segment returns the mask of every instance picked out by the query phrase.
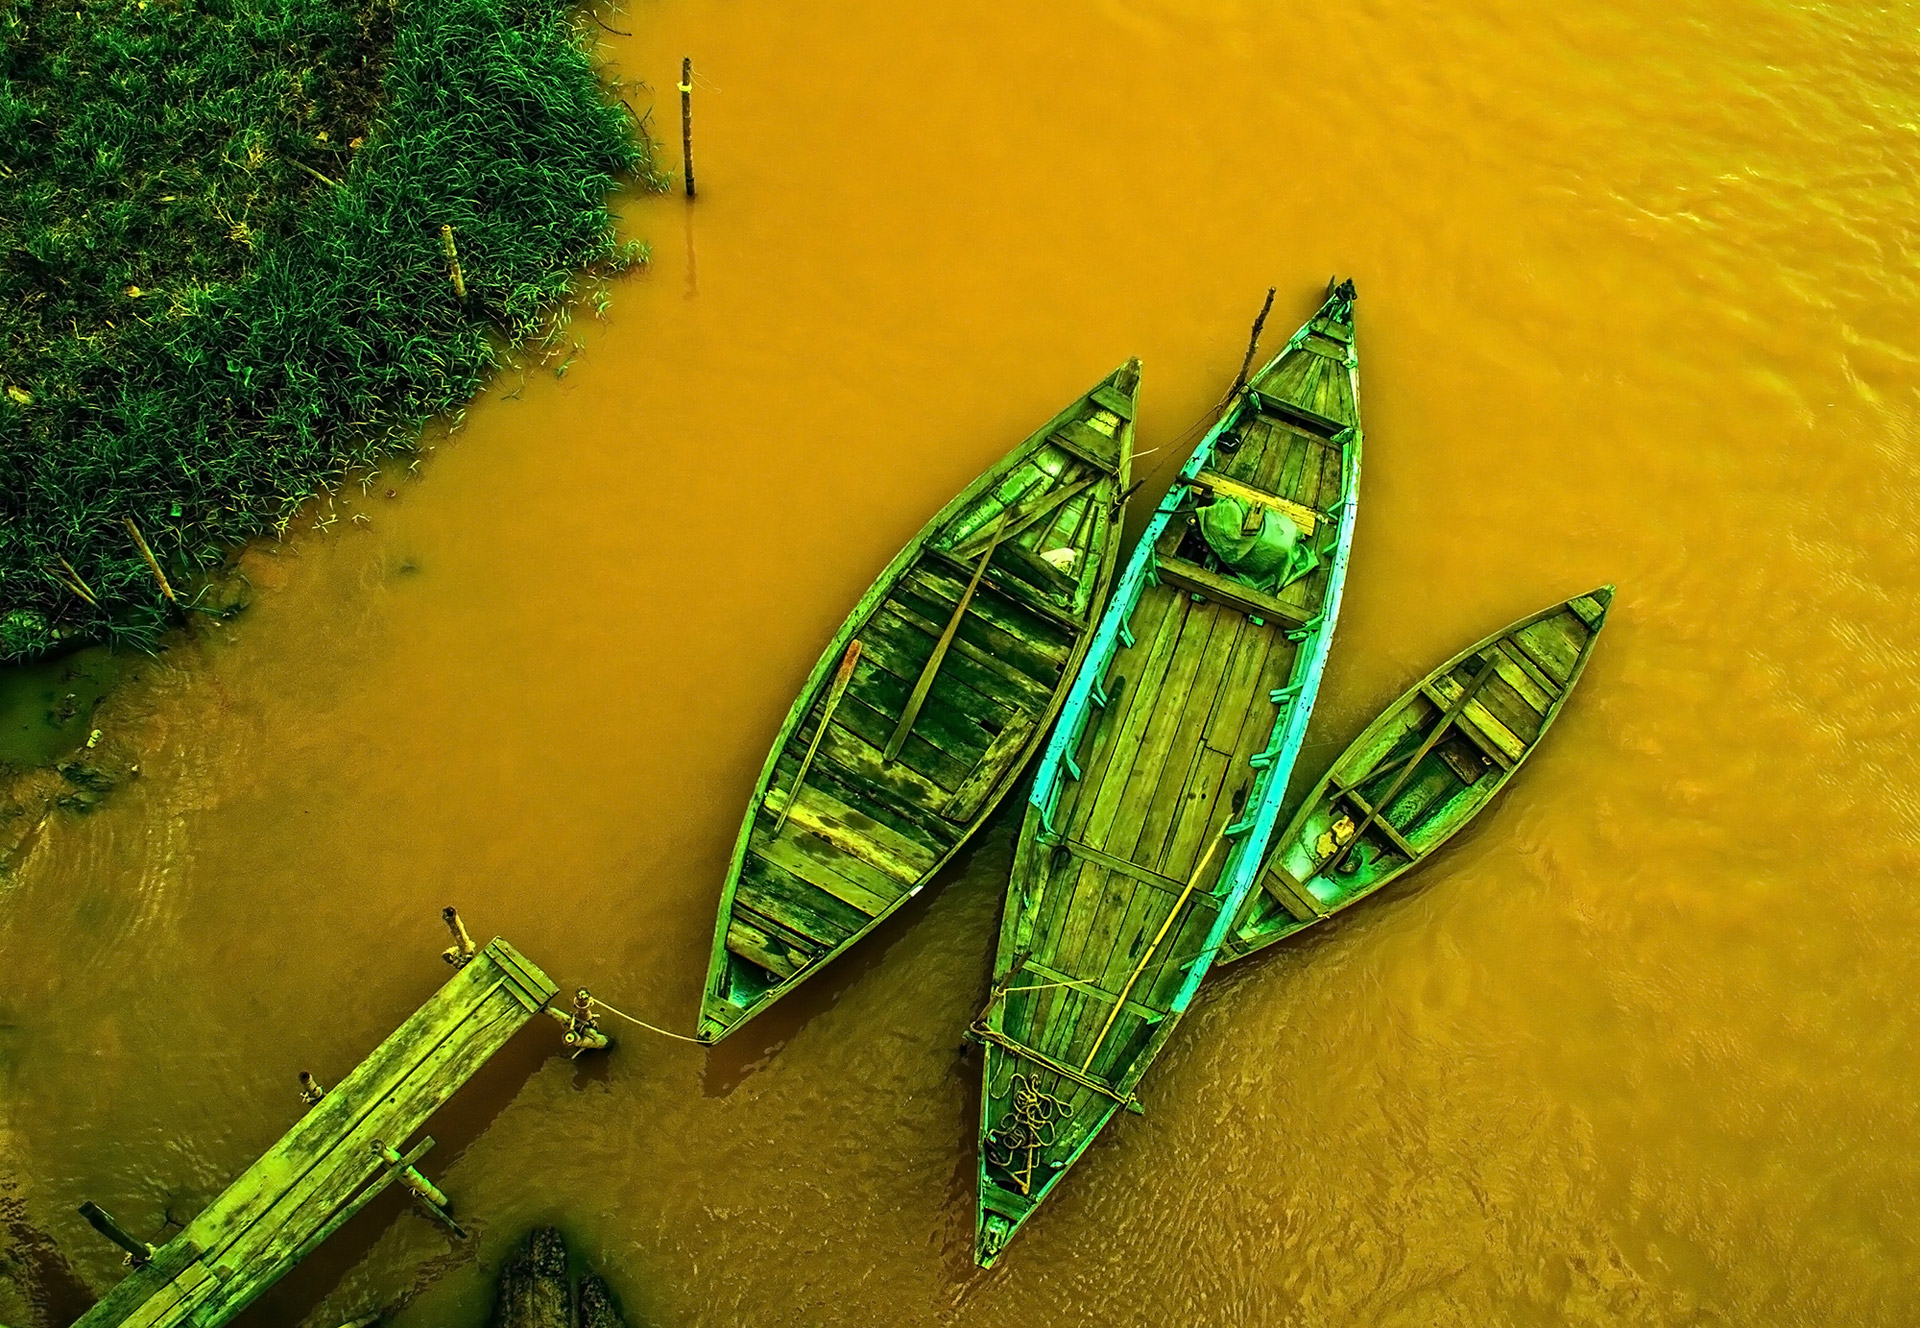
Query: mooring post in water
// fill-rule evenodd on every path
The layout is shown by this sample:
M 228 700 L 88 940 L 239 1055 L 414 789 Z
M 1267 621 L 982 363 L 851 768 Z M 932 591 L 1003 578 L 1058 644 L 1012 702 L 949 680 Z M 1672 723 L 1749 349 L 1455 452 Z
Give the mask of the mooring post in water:
M 109 1214 L 88 1199 L 81 1204 L 78 1211 L 97 1231 L 125 1251 L 128 1264 L 137 1269 L 149 1263 L 154 1253 L 154 1247 L 130 1234 Z
M 298 1075 L 302 1101 L 309 1106 L 317 1105 L 324 1097 L 326 1090 L 310 1072 L 303 1070 Z
M 572 1050 L 572 1056 L 576 1058 L 586 1051 L 603 1050 L 611 1046 L 611 1038 L 599 1030 L 597 1017 L 592 1008 L 592 999 L 588 990 L 582 988 L 577 990 L 570 1013 L 549 1004 L 547 1011 L 551 1017 L 566 1025 L 565 1042 Z
M 1242 388 L 1246 385 L 1251 366 L 1255 356 L 1263 327 L 1274 300 L 1276 288 L 1270 287 L 1260 312 L 1253 325 L 1249 344 L 1243 362 L 1232 389 L 1228 395 L 1229 400 L 1238 395 Z
M 684 179 L 686 196 L 690 199 L 695 197 L 695 183 L 691 121 L 692 63 L 690 57 L 684 57 L 681 80 L 678 86 L 681 97 L 683 136 Z
M 445 906 L 442 915 L 455 943 L 443 952 L 442 959 L 456 968 L 461 968 L 471 961 L 477 949 L 454 906 Z

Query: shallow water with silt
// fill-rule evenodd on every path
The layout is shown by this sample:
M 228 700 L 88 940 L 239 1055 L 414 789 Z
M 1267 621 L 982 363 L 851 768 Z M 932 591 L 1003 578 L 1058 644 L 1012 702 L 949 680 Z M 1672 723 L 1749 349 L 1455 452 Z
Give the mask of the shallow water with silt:
M 679 56 L 694 54 L 699 197 L 631 200 L 625 225 L 654 244 L 654 266 L 575 319 L 573 359 L 508 373 L 411 475 L 398 463 L 245 556 L 256 607 L 142 665 L 96 720 L 143 768 L 97 812 L 48 820 L 0 877 L 0 1189 L 19 1321 L 61 1322 L 122 1270 L 73 1210 L 90 1197 L 145 1234 L 189 1215 L 287 1126 L 300 1068 L 334 1080 L 440 982 L 441 904 L 638 1017 L 690 1029 L 727 853 L 766 744 L 821 644 L 885 559 L 963 482 L 1126 355 L 1144 356 L 1141 505 L 1159 496 L 1188 433 L 1233 377 L 1259 297 L 1279 286 L 1269 344 L 1308 312 L 1329 273 L 1356 278 L 1368 438 L 1352 579 L 1302 778 L 1431 664 L 1522 613 L 1606 580 L 1620 592 L 1580 692 L 1520 779 L 1436 861 L 1390 893 L 1214 980 L 1141 1093 L 990 1273 L 970 1265 L 977 1065 L 960 1034 L 983 996 L 1014 821 L 1002 815 L 928 897 L 784 1008 L 711 1053 L 627 1028 L 611 1060 L 570 1065 L 543 1025 L 454 1103 L 426 1164 L 477 1236 L 460 1247 L 396 1203 L 365 1216 L 259 1307 L 256 1321 L 328 1327 L 385 1304 L 398 1328 L 481 1323 L 492 1269 L 529 1224 L 557 1220 L 648 1324 L 1904 1324 L 1914 1317 L 1916 858 L 1920 511 L 1913 159 L 1920 122 L 1911 7 L 1628 0 L 1618 5 L 1066 1 L 1040 9 L 844 4 L 828 15 L 691 0 L 640 4 L 594 29 L 633 102 L 674 138 Z

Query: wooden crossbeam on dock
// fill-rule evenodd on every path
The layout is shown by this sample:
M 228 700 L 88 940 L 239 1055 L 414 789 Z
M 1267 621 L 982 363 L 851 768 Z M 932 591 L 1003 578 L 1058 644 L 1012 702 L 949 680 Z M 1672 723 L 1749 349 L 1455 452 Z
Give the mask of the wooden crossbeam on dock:
M 444 1195 L 415 1168 L 431 1138 L 399 1151 L 433 1114 L 558 993 L 555 983 L 503 939 L 496 938 L 466 959 L 442 988 L 337 1085 L 323 1090 L 281 1140 L 82 1318 L 75 1328 L 216 1328 L 230 1321 L 391 1184 L 402 1184 L 452 1232 L 463 1235 L 448 1213 Z

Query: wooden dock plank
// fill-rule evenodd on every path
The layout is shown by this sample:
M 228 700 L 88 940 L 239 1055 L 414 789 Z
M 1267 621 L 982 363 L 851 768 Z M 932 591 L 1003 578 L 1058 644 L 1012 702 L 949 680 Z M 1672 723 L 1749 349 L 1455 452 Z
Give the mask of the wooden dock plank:
M 285 1135 L 156 1254 L 153 1264 L 132 1276 L 79 1321 L 84 1328 L 213 1328 L 229 1321 L 288 1270 L 335 1213 L 385 1170 L 370 1146 L 375 1138 L 400 1145 L 558 991 L 550 979 L 503 940 L 495 938 L 289 1129 Z

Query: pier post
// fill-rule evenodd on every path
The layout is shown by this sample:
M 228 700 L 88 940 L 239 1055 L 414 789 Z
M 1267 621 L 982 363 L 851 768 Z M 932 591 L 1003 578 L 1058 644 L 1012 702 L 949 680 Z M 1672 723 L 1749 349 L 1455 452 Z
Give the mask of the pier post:
M 448 1211 L 450 1202 L 445 1194 L 412 1165 L 412 1160 L 424 1152 L 431 1139 L 405 1157 L 385 1142 L 377 1139 L 371 1142 L 372 1151 L 390 1166 L 389 1178 L 397 1181 L 408 1190 L 429 1214 L 462 1240 L 468 1235 L 454 1220 Z
M 81 1204 L 78 1211 L 97 1231 L 126 1252 L 128 1265 L 139 1269 L 150 1262 L 154 1252 L 154 1247 L 129 1233 L 109 1214 L 89 1199 Z
M 450 905 L 443 909 L 442 916 L 455 942 L 441 956 L 449 964 L 456 968 L 462 968 L 474 957 L 477 949 L 455 907 Z
M 684 182 L 686 198 L 695 198 L 695 179 L 692 149 L 691 110 L 692 72 L 691 57 L 684 57 L 681 80 L 678 87 L 681 97 L 683 132 Z
M 563 1011 L 551 1005 L 546 1008 L 549 1015 L 567 1026 L 565 1040 L 575 1058 L 586 1051 L 603 1050 L 611 1046 L 611 1038 L 599 1030 L 597 1017 L 592 1008 L 592 999 L 587 989 L 581 987 L 576 992 L 571 1011 Z

